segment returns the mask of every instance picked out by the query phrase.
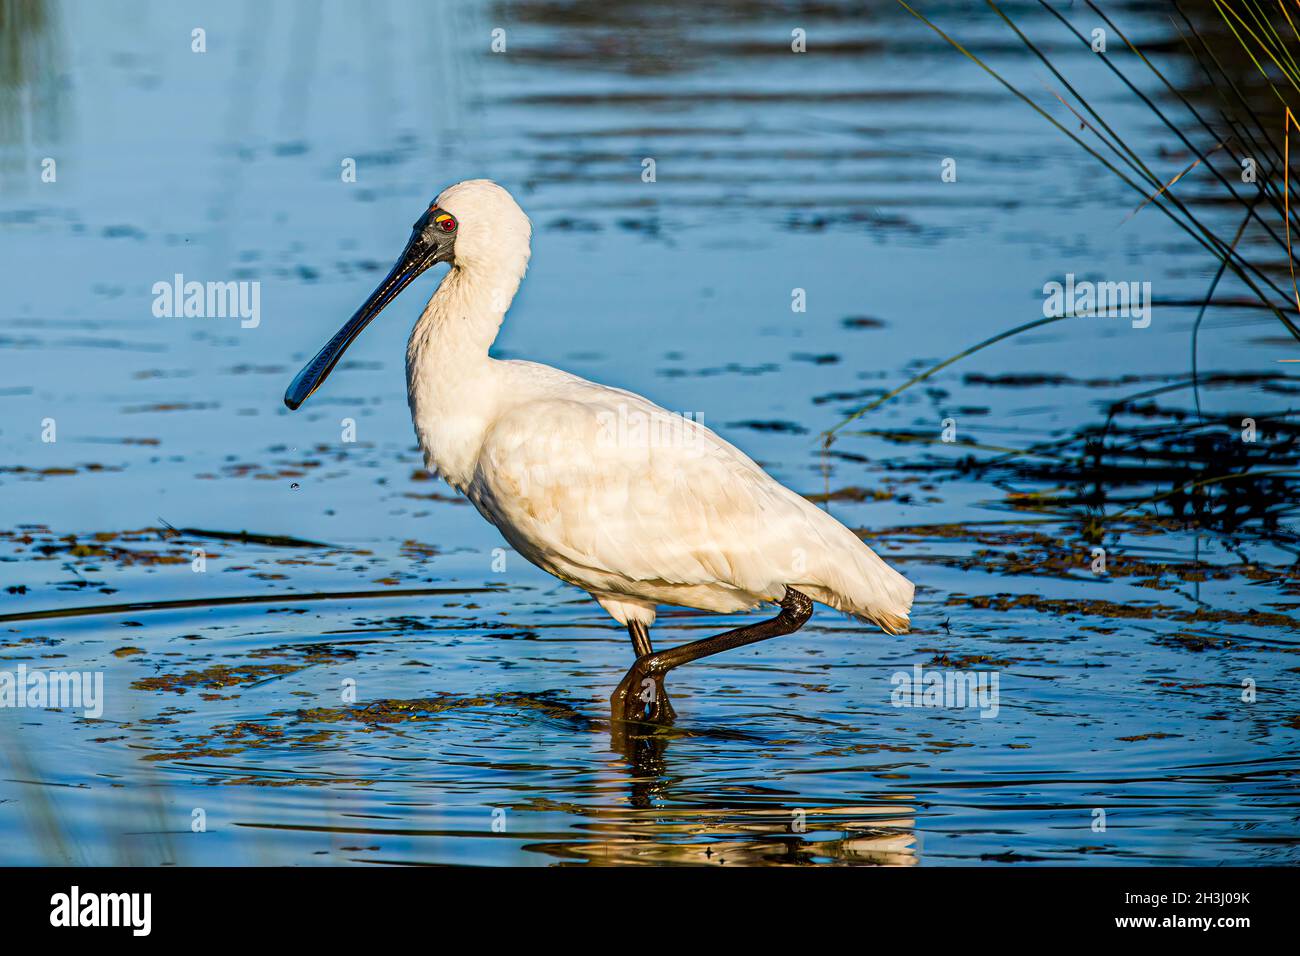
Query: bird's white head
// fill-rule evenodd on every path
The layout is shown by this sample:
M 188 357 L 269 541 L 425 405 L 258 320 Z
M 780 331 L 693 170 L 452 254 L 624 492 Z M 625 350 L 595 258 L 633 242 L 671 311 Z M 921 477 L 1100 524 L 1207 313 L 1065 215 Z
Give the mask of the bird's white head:
M 475 288 L 485 305 L 488 321 L 483 325 L 490 344 L 506 308 L 522 280 L 530 255 L 531 223 L 508 191 L 489 179 L 466 180 L 445 189 L 415 222 L 409 241 L 391 272 L 361 307 L 294 379 L 285 394 L 285 405 L 295 410 L 321 385 L 363 329 L 420 274 L 437 263 L 450 263 L 460 286 Z
M 455 236 L 452 262 L 454 267 L 473 273 L 492 271 L 501 274 L 502 278 L 522 279 L 530 254 L 531 222 L 508 191 L 489 179 L 464 180 L 447 188 L 438 196 L 435 205 L 455 217 L 458 223 Z

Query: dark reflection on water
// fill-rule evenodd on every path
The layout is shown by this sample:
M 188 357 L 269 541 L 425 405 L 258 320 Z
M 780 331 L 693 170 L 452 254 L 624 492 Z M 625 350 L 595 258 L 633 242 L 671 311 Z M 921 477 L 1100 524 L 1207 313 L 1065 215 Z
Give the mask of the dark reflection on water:
M 71 105 L 66 79 L 67 63 L 66 38 L 58 6 L 35 0 L 6 0 L 0 7 L 0 173 L 7 191 L 23 190 L 33 179 L 18 161 L 30 144 L 61 145 L 65 139 Z
M 5 862 L 541 864 L 1296 863 L 1300 808 L 1294 480 L 1285 476 L 1141 506 L 1184 476 L 1249 464 L 1294 468 L 1294 384 L 1274 322 L 1255 309 L 1215 309 L 1201 335 L 1200 420 L 1188 389 L 1188 331 L 1214 267 L 1192 244 L 1123 190 L 906 14 L 884 4 L 519 4 L 325 3 L 275 5 L 4 3 L 0 8 L 0 249 L 12 278 L 0 323 L 0 665 L 102 672 L 105 711 L 0 709 L 0 842 Z M 509 185 L 535 221 L 535 260 L 496 352 L 546 361 L 694 413 L 862 533 L 920 584 L 913 634 L 889 639 L 821 609 L 801 633 L 673 672 L 679 724 L 668 733 L 611 737 L 606 699 L 628 664 L 628 638 L 591 602 L 526 565 L 462 502 L 420 470 L 403 395 L 404 336 L 435 279 L 419 282 L 362 340 L 311 406 L 290 417 L 279 403 L 287 379 L 361 299 L 403 241 L 414 209 L 446 183 L 483 174 Z M 979 354 L 852 425 L 824 455 L 816 435 L 931 362 L 1042 313 L 1042 285 L 1067 273 L 1152 281 L 1158 304 L 1150 329 L 1104 319 L 1055 326 Z M 1188 164 L 1176 139 L 1155 125 L 1036 4 L 1010 5 L 1116 122 L 1141 135 L 1172 176 Z M 180 272 L 193 279 L 261 281 L 262 322 L 154 318 L 150 288 Z M 925 10 L 1052 105 L 1037 68 L 1001 22 L 962 3 Z M 897 678 L 915 668 L 998 677 L 998 709 L 896 706 Z M 1205 103 L 1214 102 L 1159 5 L 1124 4 L 1114 16 Z M 732 626 L 734 620 L 665 609 L 655 639 L 671 645 Z M 1233 446 L 1234 421 L 1257 419 L 1261 442 Z M 946 418 L 957 426 L 956 447 L 936 440 Z M 808 53 L 790 52 L 793 29 L 807 30 Z M 44 157 L 58 160 L 57 182 L 40 181 Z M 206 29 L 207 53 L 190 52 L 194 27 Z M 944 158 L 957 160 L 957 182 L 939 180 Z

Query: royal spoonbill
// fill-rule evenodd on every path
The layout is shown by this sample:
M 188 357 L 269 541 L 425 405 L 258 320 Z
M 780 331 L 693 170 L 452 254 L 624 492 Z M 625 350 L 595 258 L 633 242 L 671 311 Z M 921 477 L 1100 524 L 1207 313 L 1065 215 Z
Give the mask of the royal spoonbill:
M 914 586 L 830 515 L 772 479 L 746 455 L 697 421 L 665 411 L 641 396 L 529 361 L 495 359 L 488 355 L 530 259 L 531 223 L 507 190 L 489 180 L 470 180 L 448 187 L 421 215 L 397 264 L 370 297 L 293 380 L 284 399 L 295 410 L 320 387 L 356 336 L 416 277 L 438 262 L 451 265 L 410 333 L 406 362 L 409 407 L 427 468 L 468 498 L 522 556 L 549 573 L 586 591 L 629 632 L 636 659 L 610 699 L 613 720 L 671 722 L 674 713 L 663 683 L 666 672 L 683 664 L 797 630 L 810 618 L 814 600 L 897 634 L 907 631 Z M 768 601 L 780 607 L 777 617 L 657 652 L 648 636 L 659 604 L 724 613 L 752 609 Z

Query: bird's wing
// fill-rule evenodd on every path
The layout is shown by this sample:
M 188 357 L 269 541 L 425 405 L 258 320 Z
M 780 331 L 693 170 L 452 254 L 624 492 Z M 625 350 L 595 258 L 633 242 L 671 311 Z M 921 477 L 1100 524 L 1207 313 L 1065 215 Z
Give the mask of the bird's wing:
M 714 604 L 738 608 L 783 597 L 787 585 L 798 588 L 816 600 L 897 633 L 907 630 L 914 587 L 831 515 L 773 480 L 754 461 L 696 420 L 668 412 L 635 394 L 566 378 L 564 386 L 501 415 L 486 436 L 468 496 L 522 554 L 553 574 L 596 592 L 635 595 L 667 588 L 698 596 L 698 588 L 735 596 Z M 712 604 L 663 598 L 666 602 L 708 607 Z
M 518 537 L 528 550 L 556 556 L 569 564 L 633 580 L 685 585 L 722 583 L 753 594 L 781 597 L 783 581 L 771 558 L 771 545 L 780 539 L 784 513 L 793 495 L 766 475 L 752 460 L 697 421 L 664 410 L 633 394 L 597 387 L 568 398 L 549 398 L 522 404 L 499 420 L 486 436 L 470 496 L 514 544 Z

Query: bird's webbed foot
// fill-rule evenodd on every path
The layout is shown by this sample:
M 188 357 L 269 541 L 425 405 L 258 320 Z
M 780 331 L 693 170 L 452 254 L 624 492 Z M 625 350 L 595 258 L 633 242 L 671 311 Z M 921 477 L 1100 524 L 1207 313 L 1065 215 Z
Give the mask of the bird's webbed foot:
M 639 659 L 628 671 L 611 697 L 611 716 L 614 721 L 637 722 L 667 725 L 674 722 L 676 716 L 665 687 L 665 671 L 654 667 L 654 654 Z

